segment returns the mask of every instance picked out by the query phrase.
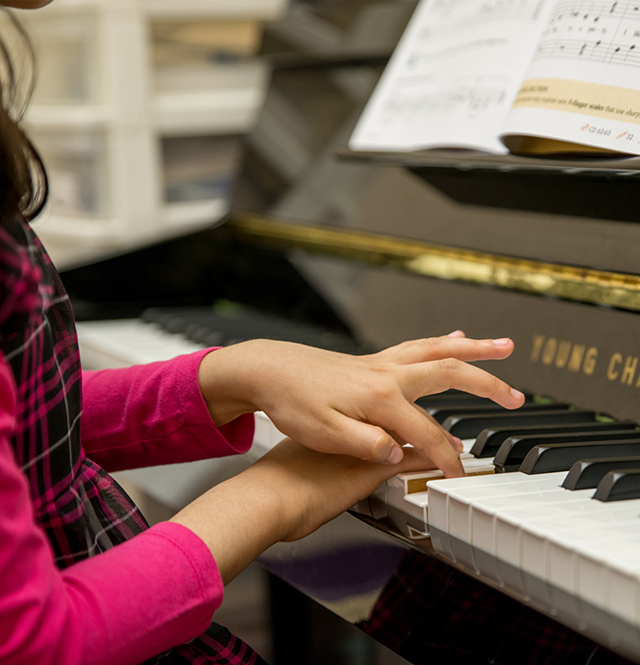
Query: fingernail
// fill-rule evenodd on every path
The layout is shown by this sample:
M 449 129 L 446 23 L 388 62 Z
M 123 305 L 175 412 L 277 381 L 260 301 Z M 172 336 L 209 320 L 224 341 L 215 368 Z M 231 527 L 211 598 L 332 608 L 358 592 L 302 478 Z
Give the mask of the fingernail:
M 461 439 L 457 437 L 453 437 L 455 447 L 458 452 L 462 452 L 463 450 L 463 444 Z
M 394 446 L 390 454 L 385 463 L 389 465 L 393 465 L 397 464 L 401 461 L 403 457 L 403 453 L 400 447 Z
M 513 397 L 519 400 L 520 399 L 524 397 L 523 393 L 513 388 L 511 388 L 511 393 Z
M 509 338 L 497 338 L 499 339 L 494 339 L 493 342 L 496 346 L 504 347 L 508 346 L 511 341 Z

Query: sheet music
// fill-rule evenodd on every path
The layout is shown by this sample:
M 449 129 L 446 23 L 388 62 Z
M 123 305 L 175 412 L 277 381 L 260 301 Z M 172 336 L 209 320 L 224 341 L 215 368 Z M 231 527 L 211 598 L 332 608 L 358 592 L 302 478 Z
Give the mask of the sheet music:
M 624 152 L 640 154 L 640 2 L 561 0 L 556 4 L 542 33 L 514 105 L 514 109 L 507 119 L 506 134 L 536 135 Z
M 518 90 L 540 33 L 547 22 L 550 0 L 421 0 L 350 140 L 350 148 L 357 150 L 407 151 L 438 147 L 454 147 L 499 152 L 507 152 L 498 138 L 506 115 Z

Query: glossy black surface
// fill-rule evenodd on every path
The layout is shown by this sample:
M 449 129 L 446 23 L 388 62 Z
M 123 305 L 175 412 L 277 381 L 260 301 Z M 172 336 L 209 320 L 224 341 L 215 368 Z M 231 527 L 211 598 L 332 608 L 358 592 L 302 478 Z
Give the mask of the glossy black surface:
M 609 459 L 584 459 L 574 463 L 562 484 L 565 489 L 575 490 L 595 488 L 607 473 L 614 470 L 635 469 L 640 467 L 640 456 L 634 457 L 620 457 Z

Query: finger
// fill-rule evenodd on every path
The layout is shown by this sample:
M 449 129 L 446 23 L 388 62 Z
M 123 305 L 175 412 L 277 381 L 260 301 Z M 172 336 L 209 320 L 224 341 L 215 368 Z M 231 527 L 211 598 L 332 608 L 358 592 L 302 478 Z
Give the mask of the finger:
M 440 428 L 454 449 L 457 453 L 461 453 L 463 450 L 463 446 L 462 442 L 459 438 L 454 436 L 446 430 L 425 410 L 418 405 L 414 403 L 413 407 L 418 410 L 418 412 L 431 421 L 435 426 Z
M 466 363 L 454 358 L 449 358 L 429 363 L 415 364 L 404 368 L 404 378 L 403 385 L 408 398 L 413 401 L 422 395 L 441 392 L 453 388 L 487 398 L 508 409 L 514 409 L 520 407 L 524 402 L 524 395 L 502 380 L 480 368 Z
M 386 464 L 398 464 L 404 456 L 402 446 L 406 441 L 397 436 L 395 432 L 391 433 L 379 426 L 355 420 L 341 414 L 336 424 L 340 429 L 340 435 L 346 443 L 345 448 L 340 451 L 336 451 L 334 446 L 329 452 L 340 452 L 367 461 Z
M 443 471 L 445 477 L 457 477 L 464 476 L 464 470 L 457 451 L 453 447 L 449 439 L 442 428 L 426 418 L 415 409 L 411 408 L 406 408 L 394 414 L 400 418 L 401 426 L 396 428 L 398 435 L 403 439 L 419 450 L 431 460 L 436 467 Z
M 374 354 L 370 354 L 370 357 L 375 357 L 379 359 L 383 359 L 404 351 L 412 347 L 425 341 L 425 339 L 459 338 L 465 338 L 466 334 L 459 329 L 439 338 L 428 338 L 413 340 L 408 340 L 387 348 Z
M 514 346 L 512 340 L 507 338 L 479 340 L 463 337 L 444 336 L 436 338 L 428 338 L 410 341 L 394 347 L 394 352 L 383 357 L 398 364 L 410 364 L 444 359 L 450 357 L 469 362 L 478 360 L 503 359 L 507 357 L 512 353 Z

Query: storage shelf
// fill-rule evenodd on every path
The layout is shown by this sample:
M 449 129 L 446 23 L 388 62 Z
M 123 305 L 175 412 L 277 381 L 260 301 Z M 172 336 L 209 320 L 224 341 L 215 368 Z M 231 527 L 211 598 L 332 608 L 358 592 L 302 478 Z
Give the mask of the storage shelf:
M 72 104 L 48 105 L 34 104 L 29 107 L 25 117 L 25 122 L 29 127 L 58 129 L 81 128 L 82 130 L 101 129 L 114 124 L 116 119 L 116 110 L 114 106 L 105 104 Z
M 166 135 L 192 135 L 205 132 L 218 133 L 245 133 L 250 130 L 255 122 L 264 99 L 264 89 L 252 89 L 224 90 L 169 93 L 154 96 L 151 101 L 150 119 L 153 126 Z
M 279 17 L 289 0 L 58 0 L 44 9 L 21 15 L 45 71 L 24 121 L 49 173 L 51 207 L 43 216 L 42 237 L 87 248 L 128 248 L 217 223 L 227 213 L 232 184 L 242 153 L 240 138 L 252 130 L 265 97 L 269 75 L 267 63 L 255 58 L 263 23 Z

